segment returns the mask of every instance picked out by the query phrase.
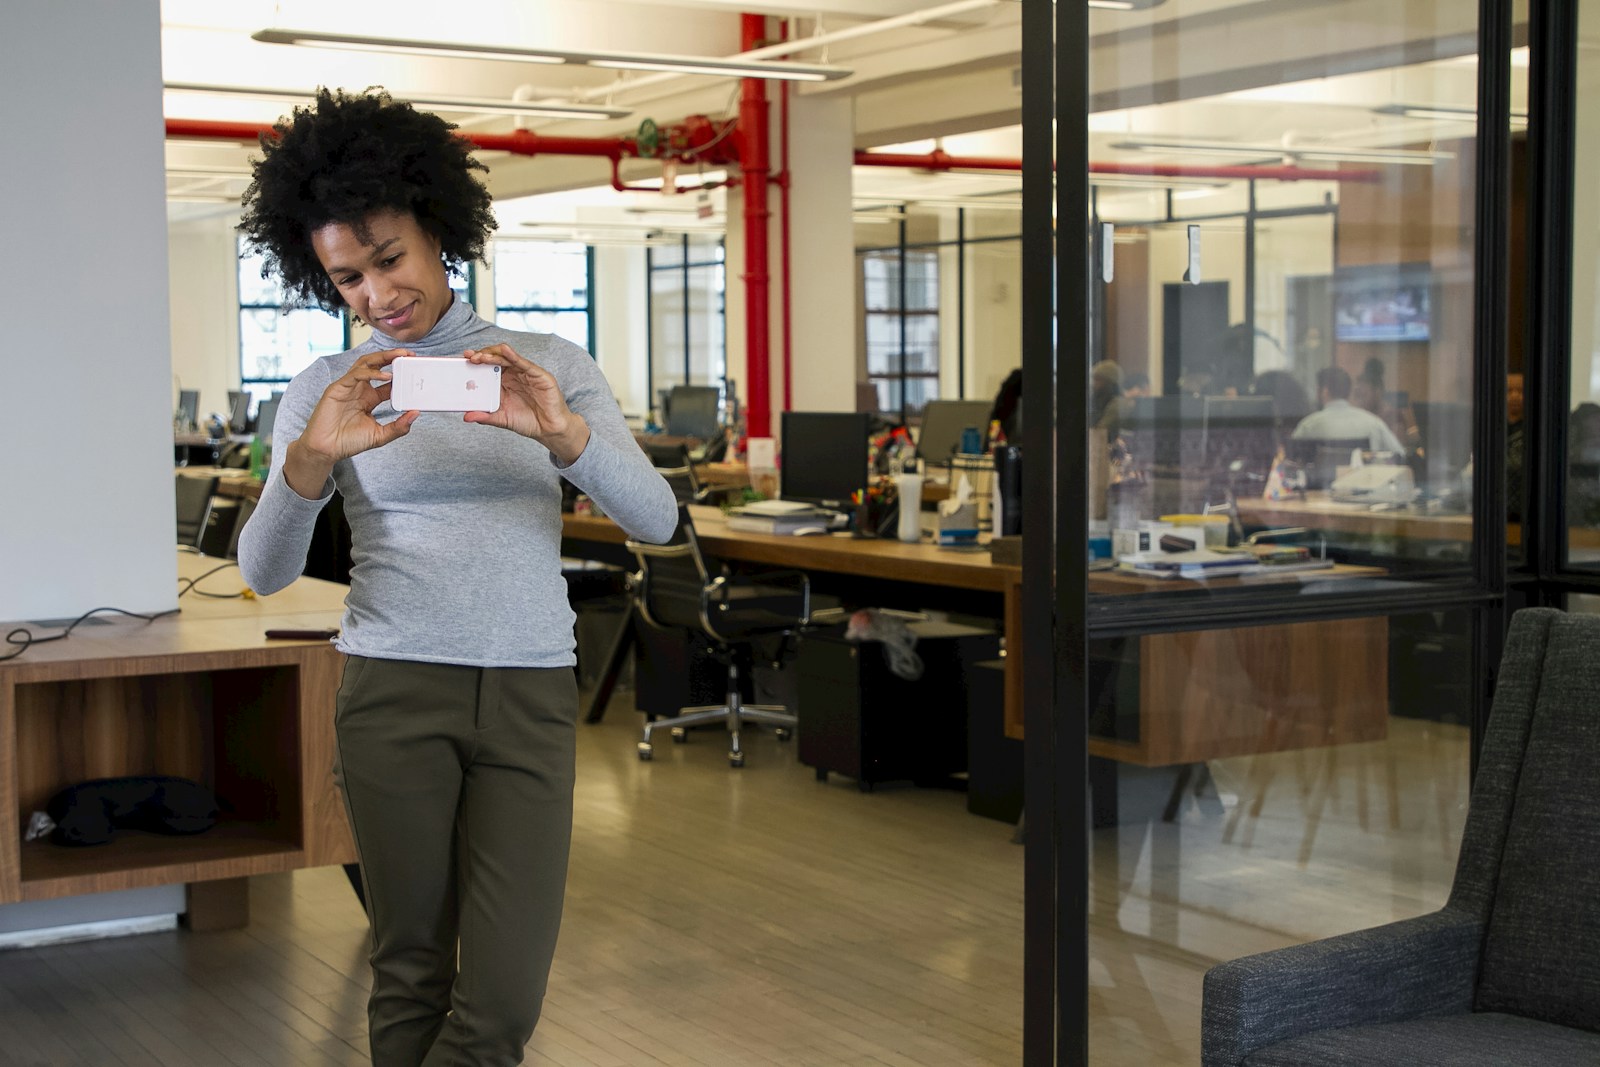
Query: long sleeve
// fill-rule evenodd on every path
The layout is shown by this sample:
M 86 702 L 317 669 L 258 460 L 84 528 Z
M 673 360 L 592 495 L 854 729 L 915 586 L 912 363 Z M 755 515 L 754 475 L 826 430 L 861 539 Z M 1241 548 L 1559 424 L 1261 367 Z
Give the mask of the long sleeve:
M 632 537 L 655 543 L 664 543 L 671 538 L 677 523 L 677 503 L 670 486 L 652 465 L 632 437 L 618 405 L 597 366 L 585 355 L 574 367 L 563 389 L 568 405 L 588 423 L 592 435 L 582 454 L 568 467 L 558 469 L 561 475 L 598 503 L 604 512 Z
M 328 383 L 320 362 L 291 381 L 282 398 L 274 428 L 271 468 L 259 501 L 240 537 L 237 562 L 248 586 L 264 596 L 287 586 L 302 574 L 318 514 L 332 497 L 334 486 L 331 477 L 317 499 L 306 499 L 288 485 L 282 473 L 287 446 L 299 437 Z

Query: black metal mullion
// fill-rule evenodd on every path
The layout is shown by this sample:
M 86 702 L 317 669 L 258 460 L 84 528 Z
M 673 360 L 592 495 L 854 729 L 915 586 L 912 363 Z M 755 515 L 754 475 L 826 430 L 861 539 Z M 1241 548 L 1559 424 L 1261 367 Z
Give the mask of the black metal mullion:
M 1257 180 L 1251 177 L 1247 182 L 1247 209 L 1244 219 L 1244 271 L 1244 320 L 1250 332 L 1251 354 L 1251 369 L 1254 374 L 1254 347 L 1256 324 L 1256 280 L 1257 274 L 1255 258 L 1256 252 Z
M 895 379 L 899 387 L 901 420 L 906 420 L 908 403 L 906 379 L 906 352 L 908 331 L 906 316 L 907 294 L 907 265 L 906 224 L 903 216 L 898 222 L 899 242 L 897 251 L 898 279 L 897 319 L 898 327 L 898 352 L 895 373 Z
M 1475 415 L 1474 456 L 1484 458 L 1474 464 L 1472 573 L 1485 592 L 1499 597 L 1504 595 L 1506 563 L 1505 457 L 1505 390 L 1508 329 L 1510 148 L 1509 127 L 1512 31 L 1511 0 L 1479 0 L 1479 62 L 1476 176 L 1477 202 L 1474 250 L 1474 321 Z M 1485 682 L 1497 662 L 1504 634 L 1479 620 L 1474 623 L 1478 681 Z M 1473 687 L 1471 752 L 1474 770 L 1489 710 L 1490 691 L 1485 683 Z
M 965 342 L 966 310 L 966 276 L 965 209 L 957 207 L 957 214 L 957 369 L 957 397 L 965 397 L 966 347 Z
M 1538 602 L 1552 604 L 1558 595 L 1552 582 L 1568 568 L 1566 495 L 1568 408 L 1570 402 L 1574 193 L 1578 19 L 1577 3 L 1537 2 L 1530 3 L 1528 245 L 1533 251 L 1529 264 L 1525 376 L 1526 397 L 1524 424 L 1524 485 L 1528 494 L 1522 509 L 1525 559 L 1539 579 Z
M 685 385 L 692 384 L 691 329 L 690 302 L 689 234 L 681 234 L 682 278 L 683 358 L 683 381 Z
M 653 249 L 647 245 L 645 249 L 646 259 L 646 287 L 645 291 L 647 335 L 646 342 L 646 377 L 647 385 L 646 408 L 647 413 L 655 410 L 656 394 L 654 372 L 654 345 L 655 329 L 653 288 L 654 262 Z

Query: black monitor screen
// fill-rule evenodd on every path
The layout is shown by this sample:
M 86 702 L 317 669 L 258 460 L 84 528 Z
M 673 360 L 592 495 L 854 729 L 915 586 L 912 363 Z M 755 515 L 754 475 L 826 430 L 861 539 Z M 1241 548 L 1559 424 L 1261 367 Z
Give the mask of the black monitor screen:
M 871 416 L 863 412 L 789 412 L 782 414 L 781 496 L 787 500 L 796 500 L 831 507 L 847 507 L 852 494 L 865 489 L 867 482 L 868 450 Z
M 703 440 L 713 439 L 719 435 L 719 417 L 720 389 L 715 386 L 680 386 L 673 387 L 668 396 L 666 432 L 670 435 L 691 437 Z
M 186 431 L 191 430 L 197 425 L 199 395 L 198 390 L 180 390 L 177 414 L 177 419 L 182 429 Z
M 256 433 L 263 441 L 270 441 L 272 435 L 279 403 L 278 399 L 269 399 L 260 401 L 258 408 Z
M 975 428 L 980 435 L 980 450 L 992 404 L 986 400 L 944 400 L 929 400 L 923 409 L 917 445 L 918 455 L 927 463 L 946 465 L 959 450 L 962 431 L 967 428 Z
M 250 397 L 248 392 L 230 390 L 228 394 L 229 402 L 229 410 L 228 425 L 231 433 L 240 434 L 246 431 L 248 423 L 248 412 Z

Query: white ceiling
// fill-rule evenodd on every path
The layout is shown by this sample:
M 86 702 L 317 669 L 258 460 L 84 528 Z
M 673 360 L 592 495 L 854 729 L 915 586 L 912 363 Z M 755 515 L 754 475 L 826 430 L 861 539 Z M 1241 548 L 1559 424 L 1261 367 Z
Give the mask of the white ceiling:
M 739 11 L 789 16 L 796 38 L 869 26 L 873 21 L 948 6 L 931 0 L 814 0 L 804 5 L 732 0 L 458 0 L 444 21 L 437 0 L 390 0 L 382 6 L 350 0 L 162 0 L 163 73 L 165 81 L 276 88 L 303 93 L 320 84 L 355 89 L 381 85 L 399 97 L 433 95 L 562 99 L 634 107 L 628 119 L 599 123 L 441 112 L 464 127 L 496 131 L 521 124 L 542 132 L 595 137 L 631 134 L 643 116 L 665 124 L 692 113 L 725 114 L 738 82 L 700 76 L 645 80 L 593 68 L 343 52 L 257 43 L 248 35 L 266 27 L 597 51 L 618 50 L 721 56 L 739 53 Z M 1091 11 L 1091 83 L 1099 110 L 1090 119 L 1092 158 L 1152 162 L 1168 156 L 1112 147 L 1139 138 L 1231 140 L 1274 146 L 1293 145 L 1402 146 L 1471 136 L 1472 122 L 1381 115 L 1373 109 L 1398 102 L 1472 107 L 1476 83 L 1470 33 L 1439 12 L 1424 20 L 1379 0 L 1166 0 L 1148 12 Z M 800 86 L 797 93 L 847 94 L 852 100 L 859 147 L 917 140 L 907 151 L 931 148 L 936 134 L 951 153 L 1020 157 L 1018 68 L 1019 8 L 1015 0 L 997 1 L 932 24 L 874 32 L 789 57 L 847 67 L 857 72 L 844 82 Z M 700 222 L 681 198 L 613 192 L 603 160 L 485 156 L 506 234 L 538 232 L 527 221 Z M 229 210 L 246 183 L 250 147 L 223 142 L 167 141 L 172 215 Z M 857 167 L 858 197 L 946 199 L 1016 191 L 1017 175 L 942 175 Z M 166 116 L 272 122 L 295 102 L 167 92 Z M 1340 32 L 1388 47 L 1347 49 Z M 566 190 L 530 199 L 540 189 Z

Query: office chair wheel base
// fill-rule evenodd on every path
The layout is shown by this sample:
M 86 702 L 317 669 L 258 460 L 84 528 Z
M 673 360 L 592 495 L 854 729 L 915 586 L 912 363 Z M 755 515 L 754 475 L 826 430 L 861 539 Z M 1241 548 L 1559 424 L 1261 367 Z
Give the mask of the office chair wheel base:
M 686 728 L 678 727 L 673 727 L 669 732 L 674 743 L 679 744 L 683 744 L 687 742 L 688 738 L 688 733 Z
M 774 731 L 775 736 L 778 741 L 783 742 L 790 740 L 792 736 L 792 730 L 786 727 L 776 727 Z
M 728 758 L 730 767 L 735 768 L 742 768 L 745 763 L 743 752 L 734 752 L 730 752 Z
M 653 745 L 649 742 L 640 742 L 637 747 L 639 760 L 646 762 L 651 761 L 653 757 Z

